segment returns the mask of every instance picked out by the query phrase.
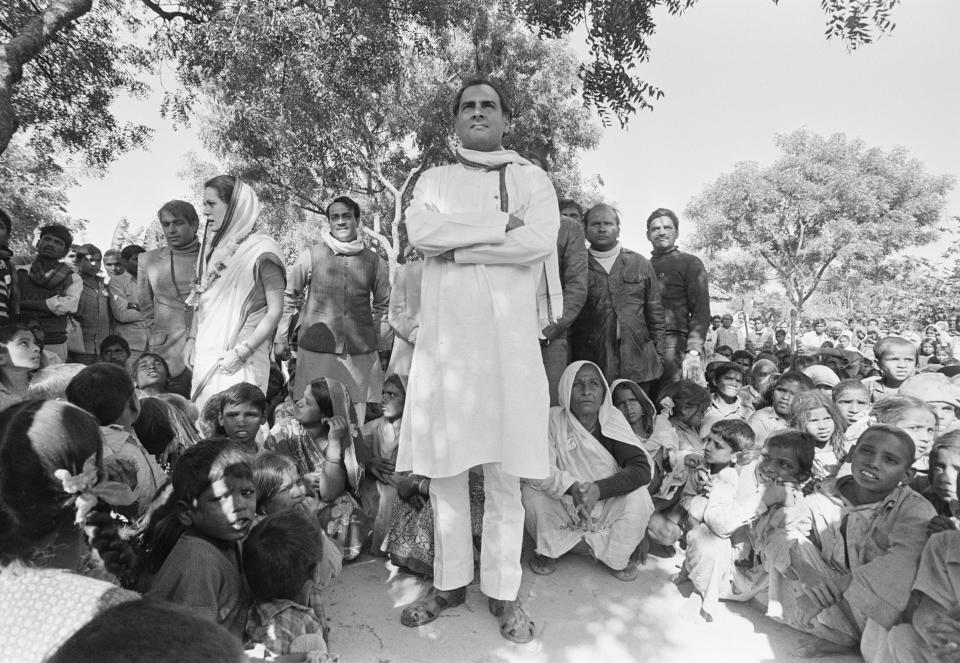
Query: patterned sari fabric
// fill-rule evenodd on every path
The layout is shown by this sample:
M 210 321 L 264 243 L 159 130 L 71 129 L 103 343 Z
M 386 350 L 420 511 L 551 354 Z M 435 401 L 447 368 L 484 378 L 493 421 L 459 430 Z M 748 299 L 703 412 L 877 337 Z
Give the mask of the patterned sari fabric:
M 347 480 L 346 491 L 328 502 L 320 501 L 319 518 L 326 532 L 343 547 L 345 561 L 355 559 L 362 550 L 371 533 L 370 521 L 360 507 L 358 493 L 362 477 L 362 469 L 357 460 L 356 450 L 362 440 L 355 410 L 345 386 L 333 379 L 323 378 L 329 390 L 335 416 L 343 416 L 350 424 L 350 439 L 342 451 Z M 289 418 L 277 422 L 264 444 L 268 450 L 283 454 L 293 459 L 306 484 L 316 491 L 316 480 L 320 475 L 326 462 L 325 455 L 328 440 L 313 438 L 296 419 Z

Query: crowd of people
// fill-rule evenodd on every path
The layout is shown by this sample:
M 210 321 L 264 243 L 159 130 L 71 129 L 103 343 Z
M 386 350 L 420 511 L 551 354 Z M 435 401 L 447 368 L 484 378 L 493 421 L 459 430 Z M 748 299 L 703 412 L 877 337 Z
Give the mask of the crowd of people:
M 382 556 L 405 572 L 432 579 L 429 592 L 401 610 L 400 622 L 418 628 L 463 603 L 476 574 L 502 636 L 515 643 L 534 639 L 538 628 L 519 600 L 522 546 L 531 546 L 530 573 L 562 573 L 565 554 L 588 554 L 624 583 L 637 579 L 650 555 L 683 559 L 678 584 L 691 583 L 709 621 L 722 600 L 755 601 L 771 617 L 810 635 L 807 654 L 857 650 L 869 661 L 960 661 L 960 581 L 954 560 L 960 549 L 960 383 L 960 320 L 937 312 L 930 321 L 801 321 L 796 332 L 778 321 L 711 313 L 707 270 L 699 259 L 676 248 L 680 220 L 670 209 L 656 209 L 646 220 L 650 259 L 621 245 L 619 211 L 558 198 L 542 164 L 501 147 L 510 106 L 495 84 L 473 79 L 459 90 L 451 109 L 460 143 L 456 163 L 423 172 L 405 215 L 409 241 L 425 259 L 408 259 L 395 272 L 363 242 L 360 205 L 344 195 L 329 203 L 317 243 L 286 267 L 276 240 L 258 230 L 259 200 L 251 187 L 233 176 L 216 176 L 203 187 L 202 219 L 191 203 L 171 200 L 157 212 L 167 246 L 149 251 L 135 245 L 104 253 L 57 225 L 42 227 L 33 257 L 13 256 L 5 247 L 14 219 L 0 214 L 0 661 L 208 660 L 336 660 L 336 633 L 330 633 L 323 595 L 345 565 L 363 555 Z

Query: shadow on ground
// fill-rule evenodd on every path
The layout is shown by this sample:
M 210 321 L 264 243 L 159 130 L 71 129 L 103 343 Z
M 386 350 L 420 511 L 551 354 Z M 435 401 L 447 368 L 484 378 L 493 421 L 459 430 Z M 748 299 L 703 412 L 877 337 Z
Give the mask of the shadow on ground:
M 589 558 L 571 555 L 562 559 L 551 576 L 535 576 L 526 564 L 527 551 L 524 556 L 524 575 L 520 596 L 536 623 L 537 639 L 519 646 L 502 639 L 477 584 L 470 585 L 466 604 L 447 611 L 433 623 L 415 630 L 399 623 L 401 608 L 416 599 L 428 588 L 426 580 L 392 571 L 385 559 L 366 556 L 347 566 L 329 591 L 327 614 L 331 621 L 331 651 L 340 655 L 343 663 L 373 662 L 378 663 L 453 662 L 482 663 L 616 663 L 716 661 L 747 663 L 804 661 L 792 654 L 805 637 L 772 621 L 748 604 L 724 604 L 712 624 L 701 621 L 697 598 L 684 596 L 671 581 L 682 558 L 649 560 L 636 581 L 624 583 L 613 578 L 604 566 Z M 857 655 L 815 659 L 822 663 L 855 663 L 861 660 Z

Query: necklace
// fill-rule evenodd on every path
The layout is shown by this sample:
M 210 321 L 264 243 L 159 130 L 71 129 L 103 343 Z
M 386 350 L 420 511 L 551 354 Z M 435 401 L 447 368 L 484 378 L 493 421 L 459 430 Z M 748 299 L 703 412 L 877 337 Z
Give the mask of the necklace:
M 199 306 L 200 298 L 212 285 L 214 282 L 222 276 L 222 272 L 226 269 L 227 263 L 235 254 L 242 243 L 249 235 L 247 235 L 231 240 L 224 248 L 224 253 L 228 254 L 225 258 L 218 260 L 211 268 L 210 266 L 199 282 L 195 277 L 192 283 L 191 291 L 185 303 L 186 308 L 195 309 Z

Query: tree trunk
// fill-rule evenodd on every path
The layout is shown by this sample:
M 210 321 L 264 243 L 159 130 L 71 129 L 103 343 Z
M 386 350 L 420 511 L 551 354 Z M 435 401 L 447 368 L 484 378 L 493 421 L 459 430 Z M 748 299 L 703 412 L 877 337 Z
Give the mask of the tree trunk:
M 51 40 L 55 34 L 92 9 L 93 0 L 52 0 L 45 9 L 31 20 L 15 35 L 0 48 L 0 155 L 5 151 L 19 126 L 12 100 L 16 85 L 22 80 L 24 66 L 35 58 Z

